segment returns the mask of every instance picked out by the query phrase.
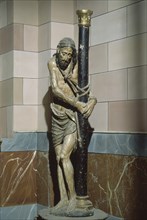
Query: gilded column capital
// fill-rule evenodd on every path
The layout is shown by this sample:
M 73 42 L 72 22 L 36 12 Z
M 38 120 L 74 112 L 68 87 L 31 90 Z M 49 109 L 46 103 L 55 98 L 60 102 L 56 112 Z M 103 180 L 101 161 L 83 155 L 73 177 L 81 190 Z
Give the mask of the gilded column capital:
M 89 27 L 91 24 L 91 16 L 93 13 L 94 12 L 88 9 L 83 9 L 81 10 L 77 10 L 76 12 L 78 16 L 78 23 L 79 21 L 78 25 L 81 26 L 85 26 Z

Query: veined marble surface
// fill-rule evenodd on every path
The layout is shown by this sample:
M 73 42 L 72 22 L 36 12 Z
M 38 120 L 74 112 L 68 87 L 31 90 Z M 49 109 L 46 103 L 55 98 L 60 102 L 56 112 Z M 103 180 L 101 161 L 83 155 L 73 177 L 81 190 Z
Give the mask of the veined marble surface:
M 26 151 L 36 151 L 34 150 L 43 151 L 48 151 L 49 149 L 49 144 L 48 133 L 46 132 L 16 132 L 13 137 L 8 139 L 9 138 L 3 138 L 2 140 L 1 151 L 3 152 Z
M 44 204 L 44 205 L 48 204 L 48 177 L 49 173 L 48 166 L 48 153 L 35 151 L 33 152 L 4 152 L 0 153 L 0 159 L 1 163 L 0 170 L 0 196 L 1 194 L 0 205 L 2 207 L 9 206 L 22 205 L 38 203 Z
M 126 155 L 143 156 L 147 157 L 147 134 L 123 133 L 100 133 L 94 132 L 91 139 L 88 149 L 90 153 L 114 154 L 119 155 Z M 8 139 L 4 138 L 1 147 L 1 151 L 3 152 L 26 151 L 45 151 L 45 152 L 49 151 L 50 136 L 51 135 L 46 132 L 18 132 L 20 133 L 15 133 L 13 138 Z
M 141 134 L 117 133 L 93 133 L 90 144 L 89 145 L 89 152 L 94 153 L 110 154 L 123 155 L 146 156 L 145 157 L 147 156 L 147 134 Z
M 127 220 L 146 220 L 147 200 L 147 158 L 143 157 L 128 156 L 93 154 L 89 154 L 88 159 L 89 163 L 88 164 L 88 194 L 93 203 L 94 207 L 105 211 L 106 212 L 115 216 L 123 217 Z

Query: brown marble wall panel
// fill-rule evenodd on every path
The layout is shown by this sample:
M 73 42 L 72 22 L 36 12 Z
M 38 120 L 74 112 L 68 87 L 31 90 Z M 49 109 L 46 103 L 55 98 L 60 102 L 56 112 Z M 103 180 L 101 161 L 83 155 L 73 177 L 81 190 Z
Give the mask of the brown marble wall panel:
M 98 208 L 106 212 L 116 216 L 121 216 L 125 218 L 125 220 L 145 220 L 146 218 L 145 214 L 147 209 L 147 157 L 122 156 L 105 154 L 93 154 L 89 153 L 88 158 L 88 194 L 95 208 Z M 53 159 L 51 153 L 49 156 L 50 161 L 48 162 L 48 152 L 35 152 L 0 152 L 0 159 L 1 163 L 0 170 L 0 207 L 9 206 L 31 204 L 37 203 L 40 204 L 53 206 L 53 205 L 57 198 L 54 198 L 54 192 L 56 189 L 55 182 L 57 182 L 56 175 L 56 167 L 53 163 Z
M 89 154 L 88 173 L 88 194 L 95 208 L 99 208 L 106 212 L 116 216 L 125 217 L 126 220 L 145 220 L 147 215 L 145 215 L 147 208 L 147 158 L 142 157 L 124 156 L 111 155 L 101 154 Z
M 5 206 L 23 205 L 28 204 L 37 203 L 43 205 L 49 205 L 49 192 L 48 185 L 49 187 L 48 179 L 51 182 L 48 159 L 48 152 L 39 152 L 33 151 L 35 152 L 0 152 L 0 160 L 1 164 L 0 169 L 0 206 L 4 207 Z
M 1 152 L 0 155 L 1 166 L 0 167 L 0 196 L 1 194 L 0 206 L 5 207 L 3 206 L 8 206 L 21 205 L 26 204 L 37 203 L 36 182 L 36 151 L 32 152 Z
M 2 179 L 1 175 L 2 177 L 3 166 L 3 162 L 2 153 L 0 153 L 0 205 L 1 207 L 2 194 L 1 196 L 2 193 L 2 189 L 1 191 L 2 187 Z
M 49 201 L 49 191 L 48 187 L 49 185 L 48 181 L 50 177 L 49 167 L 48 158 L 48 153 L 46 152 L 38 152 L 37 157 L 37 168 L 36 172 L 37 184 L 37 203 L 44 205 L 48 205 Z

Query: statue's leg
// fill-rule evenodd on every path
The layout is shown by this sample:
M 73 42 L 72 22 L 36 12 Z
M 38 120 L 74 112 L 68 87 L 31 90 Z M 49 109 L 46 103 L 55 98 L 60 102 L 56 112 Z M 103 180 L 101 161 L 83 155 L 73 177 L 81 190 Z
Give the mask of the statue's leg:
M 70 159 L 71 154 L 74 148 L 76 143 L 77 143 L 77 134 L 75 131 L 74 133 L 67 135 L 64 139 L 63 145 L 61 153 L 61 158 L 63 166 L 65 178 L 66 180 L 69 192 L 69 199 L 75 198 L 76 194 L 75 192 L 74 175 L 74 171 L 73 166 Z
M 53 208 L 53 209 L 57 209 L 65 206 L 68 205 L 68 198 L 66 190 L 65 185 L 63 174 L 63 171 L 60 164 L 60 154 L 61 156 L 62 145 L 59 145 L 55 147 L 56 156 L 57 162 L 57 170 L 58 180 L 60 195 L 60 200 L 58 204 L 54 207 Z

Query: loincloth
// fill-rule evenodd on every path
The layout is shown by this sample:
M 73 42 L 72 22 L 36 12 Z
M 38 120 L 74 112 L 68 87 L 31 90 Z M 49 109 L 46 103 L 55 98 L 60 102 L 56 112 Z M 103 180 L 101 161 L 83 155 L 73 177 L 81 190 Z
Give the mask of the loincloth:
M 52 113 L 52 137 L 53 145 L 56 146 L 62 144 L 65 136 L 74 133 L 76 130 L 76 123 L 74 113 L 71 111 L 60 112 L 60 111 L 56 109 L 53 105 L 51 105 Z

